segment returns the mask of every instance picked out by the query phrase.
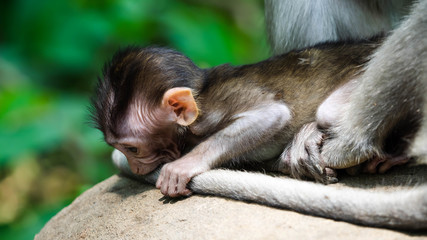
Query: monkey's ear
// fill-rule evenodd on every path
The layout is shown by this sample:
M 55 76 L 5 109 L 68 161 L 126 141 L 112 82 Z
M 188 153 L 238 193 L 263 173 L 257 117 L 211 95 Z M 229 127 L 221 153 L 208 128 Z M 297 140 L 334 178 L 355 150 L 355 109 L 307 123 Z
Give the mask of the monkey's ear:
M 193 96 L 190 88 L 181 87 L 177 87 L 167 90 L 163 97 L 162 107 L 173 114 L 177 123 L 183 126 L 187 126 L 191 124 L 195 121 L 198 116 L 198 110 L 197 105 Z

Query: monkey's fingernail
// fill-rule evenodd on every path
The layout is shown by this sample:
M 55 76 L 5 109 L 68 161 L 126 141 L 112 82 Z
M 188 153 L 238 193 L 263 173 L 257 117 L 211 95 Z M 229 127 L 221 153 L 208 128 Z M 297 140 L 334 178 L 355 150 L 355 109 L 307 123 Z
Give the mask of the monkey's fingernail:
M 333 184 L 338 182 L 338 178 L 334 177 L 327 176 L 326 179 L 327 183 L 329 184 Z

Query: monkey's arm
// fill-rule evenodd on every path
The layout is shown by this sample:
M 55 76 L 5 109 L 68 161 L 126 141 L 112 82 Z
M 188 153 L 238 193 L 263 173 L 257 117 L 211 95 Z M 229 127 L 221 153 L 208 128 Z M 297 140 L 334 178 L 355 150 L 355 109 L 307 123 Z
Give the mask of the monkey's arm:
M 267 141 L 285 126 L 291 118 L 291 112 L 285 104 L 272 102 L 267 104 L 260 105 L 250 110 L 236 115 L 233 122 L 225 128 L 217 132 L 195 147 L 192 151 L 175 161 L 165 164 L 161 171 L 156 187 L 160 189 L 163 194 L 170 196 L 188 195 L 192 192 L 186 188 L 187 183 L 195 176 L 212 168 L 217 167 L 226 162 L 238 157 L 247 152 L 254 149 L 261 144 Z
M 188 186 L 194 193 L 219 196 L 258 203 L 279 208 L 284 208 L 312 215 L 347 221 L 363 225 L 401 229 L 427 229 L 427 186 L 417 187 L 411 190 L 400 190 L 396 192 L 378 192 L 346 187 L 334 188 L 319 184 L 291 179 L 270 177 L 264 174 L 226 170 L 211 170 L 194 177 Z M 154 184 L 159 174 L 159 170 L 154 171 L 147 175 L 136 175 L 131 172 L 126 157 L 116 149 L 113 153 L 113 163 L 125 174 L 133 178 Z

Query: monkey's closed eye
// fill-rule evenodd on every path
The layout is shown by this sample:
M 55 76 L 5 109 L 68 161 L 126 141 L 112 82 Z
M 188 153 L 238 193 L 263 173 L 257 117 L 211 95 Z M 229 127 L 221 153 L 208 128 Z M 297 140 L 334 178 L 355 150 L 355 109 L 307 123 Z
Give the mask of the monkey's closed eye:
M 127 150 L 133 153 L 137 153 L 138 149 L 135 147 L 126 147 Z

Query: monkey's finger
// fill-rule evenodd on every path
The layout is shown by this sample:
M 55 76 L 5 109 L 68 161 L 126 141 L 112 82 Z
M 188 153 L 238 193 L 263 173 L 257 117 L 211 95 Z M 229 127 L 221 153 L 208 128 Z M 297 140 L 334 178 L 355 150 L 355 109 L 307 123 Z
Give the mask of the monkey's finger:
M 291 170 L 291 165 L 290 160 L 291 162 L 290 152 L 287 148 L 282 154 L 280 157 L 280 161 L 278 170 L 284 173 L 285 174 L 290 174 Z
M 180 195 L 178 191 L 179 183 L 179 178 L 176 174 L 172 174 L 169 176 L 169 180 L 167 188 L 167 195 L 171 197 L 178 197 Z
M 304 165 L 294 165 L 294 163 L 291 167 L 291 176 L 297 179 L 303 179 L 310 178 L 311 180 L 311 177 L 307 170 L 306 170 Z
M 309 148 L 311 152 L 310 155 L 310 159 L 307 165 L 311 175 L 317 182 L 320 182 L 326 184 L 336 183 L 338 182 L 337 173 L 335 169 L 325 167 L 319 149 L 312 146 L 312 147 Z
M 296 145 L 293 142 L 292 145 L 286 150 L 286 154 L 284 154 L 284 158 L 282 160 L 285 168 L 287 167 L 289 170 L 289 174 L 293 177 L 300 180 L 302 175 L 300 170 L 301 166 L 299 165 L 302 161 L 299 159 L 303 157 L 301 157 Z
M 160 189 L 161 193 L 167 196 L 168 196 L 168 190 L 170 182 L 170 174 L 166 171 L 164 171 L 164 173 L 162 177 L 161 182 Z M 163 172 L 163 169 L 162 170 Z
M 313 176 L 308 168 L 307 162 L 309 161 L 308 159 L 308 155 L 304 153 L 304 157 L 295 158 L 292 165 L 291 166 L 291 172 L 293 177 L 297 179 L 314 179 Z M 295 160 L 296 158 L 296 162 Z
M 326 176 L 325 180 L 327 180 L 323 183 L 327 184 L 331 184 L 336 183 L 340 180 L 337 179 L 339 178 L 333 177 Z
M 177 193 L 182 196 L 187 196 L 191 195 L 191 191 L 186 187 L 190 179 L 185 177 L 180 177 L 178 181 L 177 189 Z
M 168 196 L 168 186 L 169 188 L 168 183 L 168 181 L 166 180 L 167 181 L 163 181 L 160 187 L 160 190 L 162 194 Z
M 292 149 L 290 154 L 291 176 L 297 179 L 301 179 L 304 177 L 310 177 L 306 169 L 305 163 L 308 157 L 308 156 L 304 149 L 303 149 L 299 151 L 295 151 L 295 149 Z
M 306 150 L 309 156 L 309 157 L 306 163 L 307 167 L 307 169 L 310 173 L 311 177 L 315 179 L 316 181 L 320 181 L 323 182 L 325 174 L 324 173 L 324 167 L 320 164 L 322 164 L 319 148 L 317 144 L 317 139 L 313 139 L 313 141 L 308 141 L 306 144 Z
M 308 152 L 311 161 L 316 168 L 318 173 L 322 174 L 324 173 L 324 169 L 323 162 L 321 159 L 320 151 L 320 147 L 323 141 L 323 133 L 318 129 L 316 124 L 311 122 L 310 127 L 311 133 L 308 139 L 306 140 L 305 145 L 306 151 Z
M 336 170 L 329 168 L 325 168 L 325 176 L 326 174 L 325 178 L 326 182 L 325 182 L 326 184 L 337 183 L 338 181 L 337 174 Z
M 330 168 L 326 167 L 325 170 L 325 174 L 330 177 L 337 177 L 337 173 L 335 169 Z
M 160 189 L 162 184 L 162 179 L 159 177 L 156 182 L 155 188 L 156 187 L 158 189 Z
M 321 146 L 325 137 L 325 134 L 319 130 L 319 129 L 316 122 L 314 122 L 310 124 L 311 136 L 311 141 L 315 141 L 313 142 L 319 147 Z
M 179 195 L 184 197 L 188 197 L 192 195 L 192 191 L 187 188 L 185 188 L 179 192 Z
M 186 197 L 187 197 L 191 196 L 193 192 L 189 189 L 186 188 L 183 193 L 182 195 Z

